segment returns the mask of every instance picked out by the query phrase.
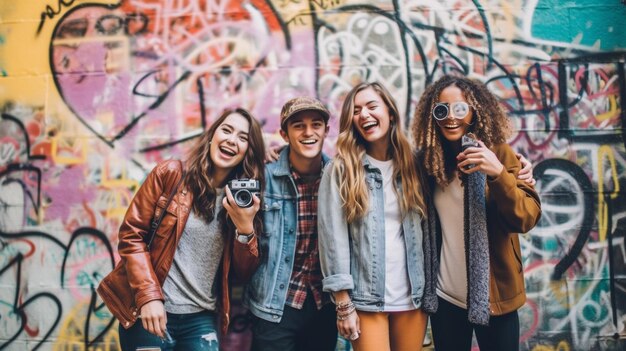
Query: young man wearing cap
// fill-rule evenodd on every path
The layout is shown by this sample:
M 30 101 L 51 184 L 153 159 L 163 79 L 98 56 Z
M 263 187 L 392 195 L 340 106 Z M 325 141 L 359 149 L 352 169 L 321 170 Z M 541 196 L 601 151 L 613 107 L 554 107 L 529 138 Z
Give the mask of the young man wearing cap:
M 329 113 L 325 106 L 316 99 L 308 97 L 298 97 L 288 101 L 282 108 L 280 134 L 288 144 L 280 153 L 279 158 L 265 167 L 266 185 L 263 197 L 264 231 L 258 238 L 262 253 L 261 264 L 246 288 L 244 303 L 254 316 L 252 351 L 334 350 L 337 339 L 336 314 L 328 295 L 322 291 L 322 275 L 320 267 L 317 243 L 317 198 L 322 169 L 329 159 L 321 150 L 329 129 L 328 123 Z

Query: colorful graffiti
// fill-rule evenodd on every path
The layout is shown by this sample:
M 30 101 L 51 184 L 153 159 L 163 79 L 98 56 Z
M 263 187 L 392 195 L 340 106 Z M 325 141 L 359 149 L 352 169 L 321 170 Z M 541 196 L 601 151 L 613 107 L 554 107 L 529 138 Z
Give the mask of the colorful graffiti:
M 380 80 L 393 91 L 408 124 L 422 90 L 441 74 L 450 72 L 480 78 L 497 94 L 510 116 L 515 132 L 509 143 L 533 161 L 544 213 L 536 229 L 521 236 L 529 302 L 521 309 L 521 350 L 623 350 L 626 344 L 626 195 L 626 116 L 621 103 L 626 100 L 625 4 L 616 0 L 599 4 L 593 1 L 405 0 L 374 1 L 360 0 L 49 0 L 37 2 L 4 2 L 0 7 L 0 277 L 0 350 L 117 349 L 117 324 L 93 290 L 116 261 L 117 230 L 128 203 L 149 169 L 159 160 L 184 155 L 190 141 L 199 135 L 225 107 L 245 107 L 261 120 L 268 144 L 280 143 L 278 116 L 282 103 L 296 95 L 316 95 L 337 115 L 343 96 L 357 81 Z M 249 339 L 248 317 L 240 309 L 223 348 L 245 351 Z M 335 117 L 325 150 L 332 154 L 338 125 Z

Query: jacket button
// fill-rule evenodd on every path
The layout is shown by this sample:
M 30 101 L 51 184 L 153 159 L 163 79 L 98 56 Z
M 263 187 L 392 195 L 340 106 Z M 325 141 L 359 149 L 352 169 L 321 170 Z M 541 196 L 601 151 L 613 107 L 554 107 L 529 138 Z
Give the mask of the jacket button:
M 125 325 L 127 328 L 130 324 L 130 322 L 126 322 Z
M 136 310 L 135 312 L 134 310 L 132 314 L 134 315 L 132 316 L 134 316 L 138 315 L 137 314 Z
M 284 289 L 285 285 L 284 287 L 284 284 L 280 284 L 279 288 L 280 286 L 280 289 Z

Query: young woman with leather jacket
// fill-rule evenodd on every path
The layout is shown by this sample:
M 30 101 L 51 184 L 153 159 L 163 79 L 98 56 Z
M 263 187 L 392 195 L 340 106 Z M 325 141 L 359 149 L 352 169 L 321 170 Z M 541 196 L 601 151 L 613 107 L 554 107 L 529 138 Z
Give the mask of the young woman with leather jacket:
M 118 251 L 121 261 L 113 272 L 103 279 L 98 289 L 99 294 L 111 312 L 120 321 L 119 334 L 122 350 L 133 350 L 143 347 L 158 347 L 164 350 L 218 350 L 218 330 L 225 334 L 229 320 L 229 286 L 232 279 L 246 280 L 252 275 L 259 262 L 256 233 L 261 230 L 260 199 L 254 195 L 248 207 L 238 207 L 227 184 L 231 180 L 237 178 L 254 178 L 264 185 L 264 165 L 263 161 L 264 147 L 260 125 L 246 110 L 226 110 L 197 141 L 184 161 L 170 160 L 159 163 L 149 174 L 131 202 L 119 231 Z M 151 223 L 162 211 L 166 212 L 148 249 L 146 237 Z M 170 195 L 172 201 L 164 208 Z

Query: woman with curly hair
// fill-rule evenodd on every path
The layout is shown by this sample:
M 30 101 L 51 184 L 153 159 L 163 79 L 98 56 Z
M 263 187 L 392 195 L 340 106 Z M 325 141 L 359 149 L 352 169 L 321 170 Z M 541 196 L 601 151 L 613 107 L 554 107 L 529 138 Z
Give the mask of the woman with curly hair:
M 119 336 L 122 350 L 148 349 L 210 351 L 218 351 L 218 331 L 226 332 L 229 320 L 229 287 L 232 279 L 246 280 L 253 274 L 259 262 L 256 232 L 261 230 L 260 199 L 253 195 L 247 203 L 236 202 L 229 187 L 229 181 L 239 178 L 255 178 L 261 187 L 264 183 L 264 161 L 256 156 L 265 154 L 260 124 L 244 109 L 225 111 L 197 141 L 185 161 L 169 160 L 161 162 L 150 172 L 130 204 L 119 231 L 118 251 L 121 259 L 114 271 L 103 279 L 98 288 L 99 294 L 113 315 L 120 321 Z M 165 213 L 153 239 L 148 237 L 154 218 L 158 218 L 160 213 Z
M 436 351 L 459 350 L 470 350 L 474 331 L 481 350 L 519 350 L 519 321 L 517 311 L 525 302 L 524 278 L 518 234 L 531 230 L 539 220 L 541 212 L 540 200 L 532 185 L 517 177 L 520 170 L 520 163 L 506 141 L 510 129 L 508 120 L 496 98 L 483 83 L 463 77 L 444 76 L 427 88 L 419 101 L 412 127 L 416 145 L 420 153 L 420 163 L 427 176 L 427 221 L 425 228 L 424 248 L 429 259 L 425 264 L 426 287 L 424 309 L 431 314 L 431 324 Z
M 318 223 L 319 249 L 324 291 L 332 292 L 336 307 L 338 332 L 351 341 L 354 350 L 421 350 L 427 318 L 426 314 L 421 310 L 424 285 L 424 257 L 422 247 L 422 222 L 424 207 L 416 161 L 409 142 L 402 130 L 402 122 L 394 100 L 386 89 L 378 83 L 361 83 L 353 88 L 345 98 L 340 117 L 340 132 L 337 142 L 335 159 L 324 170 L 319 190 Z

